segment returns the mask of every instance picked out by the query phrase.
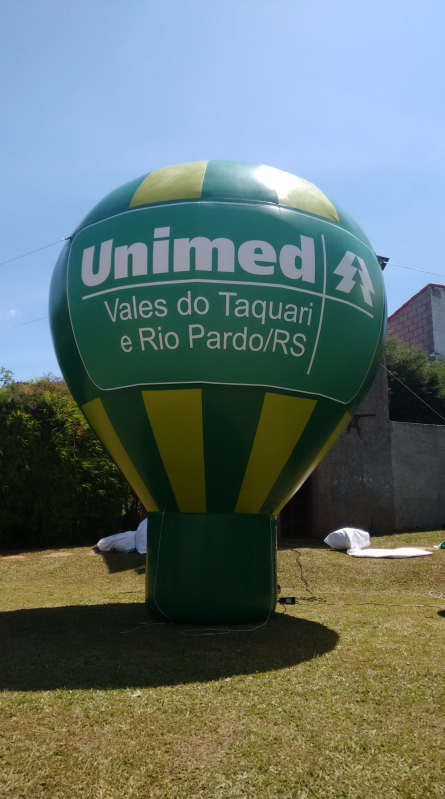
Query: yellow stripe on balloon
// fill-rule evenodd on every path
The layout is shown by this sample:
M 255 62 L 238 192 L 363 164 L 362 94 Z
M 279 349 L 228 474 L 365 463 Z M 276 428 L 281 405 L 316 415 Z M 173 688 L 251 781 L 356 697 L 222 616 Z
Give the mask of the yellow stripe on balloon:
M 163 167 L 153 171 L 145 178 L 136 191 L 130 203 L 130 208 L 142 205 L 173 200 L 201 198 L 202 192 L 202 186 L 208 161 L 193 162 Z
M 258 513 L 292 453 L 306 426 L 316 405 L 316 400 L 298 398 L 285 395 L 266 393 L 260 418 L 248 464 L 235 510 L 236 513 Z
M 259 166 L 254 175 L 265 185 L 276 191 L 279 204 L 285 206 L 307 211 L 339 222 L 338 214 L 334 206 L 327 196 L 314 184 L 293 174 L 268 166 Z
M 143 504 L 147 511 L 157 511 L 159 510 L 149 491 L 142 480 L 124 448 L 111 423 L 100 398 L 98 398 L 83 405 L 82 409 L 88 421 L 98 436 L 121 471 L 128 481 Z
M 142 392 L 146 409 L 163 463 L 179 508 L 180 512 L 206 512 L 205 472 L 204 457 L 202 404 L 202 389 L 147 390 Z
M 274 515 L 277 515 L 300 488 L 317 467 L 321 461 L 339 438 L 341 434 L 352 419 L 352 417 L 349 413 L 345 413 L 337 426 L 316 457 L 297 484 L 274 511 Z

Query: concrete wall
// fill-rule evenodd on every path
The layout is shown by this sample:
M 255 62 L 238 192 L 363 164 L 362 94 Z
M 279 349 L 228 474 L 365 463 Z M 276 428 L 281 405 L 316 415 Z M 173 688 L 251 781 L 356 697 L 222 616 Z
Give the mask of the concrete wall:
M 431 304 L 433 335 L 433 350 L 435 354 L 445 358 L 445 287 L 434 283 L 431 287 Z
M 345 431 L 340 439 L 313 474 L 313 535 L 321 539 L 335 529 L 346 526 L 363 528 L 373 534 L 420 529 L 445 529 L 445 426 L 389 422 L 386 372 L 381 368 L 367 397 L 358 410 L 349 432 Z M 359 417 L 369 413 L 376 413 L 375 417 Z
M 373 534 L 419 529 L 445 529 L 445 426 L 389 422 L 387 378 L 385 370 L 381 366 L 373 385 L 350 426 L 312 475 L 312 535 L 322 538 L 335 529 L 346 526 L 361 527 Z M 388 319 L 388 331 L 402 340 L 415 344 L 425 351 L 445 356 L 445 286 L 430 283 Z
M 418 529 L 439 529 L 445 527 L 445 426 L 428 425 L 394 422 L 390 422 L 391 431 L 392 469 L 394 492 L 395 530 L 400 531 Z
M 313 535 L 322 538 L 334 530 L 344 526 L 361 527 L 372 533 L 392 532 L 395 526 L 393 491 L 393 479 L 391 463 L 391 424 L 389 420 L 387 378 L 385 370 L 381 367 L 366 398 L 358 410 L 352 424 L 321 463 L 313 475 Z M 363 413 L 376 415 L 359 418 Z

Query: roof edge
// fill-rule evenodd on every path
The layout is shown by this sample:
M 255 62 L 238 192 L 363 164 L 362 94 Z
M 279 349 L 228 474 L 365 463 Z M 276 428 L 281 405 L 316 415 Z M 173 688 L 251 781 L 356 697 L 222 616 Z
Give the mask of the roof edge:
M 388 322 L 407 306 L 415 299 L 426 290 L 431 287 L 436 287 L 445 288 L 445 284 L 429 283 L 414 295 L 395 311 L 392 315 L 388 317 Z

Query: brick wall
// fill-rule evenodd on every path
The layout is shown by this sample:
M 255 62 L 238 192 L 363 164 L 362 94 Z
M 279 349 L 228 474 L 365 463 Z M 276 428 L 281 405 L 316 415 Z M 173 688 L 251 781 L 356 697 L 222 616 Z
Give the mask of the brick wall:
M 415 345 L 425 352 L 432 352 L 434 349 L 434 344 L 432 314 L 431 301 L 431 285 L 428 285 L 406 303 L 388 319 L 388 333 L 395 336 L 402 341 Z

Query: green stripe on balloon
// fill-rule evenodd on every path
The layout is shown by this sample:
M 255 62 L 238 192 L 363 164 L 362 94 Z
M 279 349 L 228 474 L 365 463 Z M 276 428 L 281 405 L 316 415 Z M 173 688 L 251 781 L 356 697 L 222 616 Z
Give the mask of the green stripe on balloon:
M 235 508 L 253 445 L 264 399 L 265 391 L 261 388 L 237 387 L 217 385 L 204 387 L 202 392 L 204 441 L 206 476 L 207 506 L 208 512 L 233 513 Z
M 237 162 L 225 161 L 209 161 L 204 178 L 202 190 L 202 200 L 209 200 L 219 199 L 260 202 L 278 204 L 278 198 L 276 190 L 265 184 L 256 178 L 256 173 L 261 165 L 252 163 L 245 163 L 241 165 Z
M 316 405 L 316 400 L 285 395 L 277 393 L 266 392 L 257 431 L 235 510 L 236 513 L 259 513 L 263 506 L 272 487 L 281 473 L 310 419 Z
M 132 461 L 115 430 L 107 414 L 100 398 L 98 398 L 83 405 L 82 409 L 86 416 L 90 424 L 95 431 L 113 459 L 131 485 L 141 501 L 150 512 L 158 512 L 158 507 Z
M 300 438 L 267 497 L 262 508 L 262 512 L 277 512 L 276 509 L 281 505 L 285 496 L 292 493 L 295 486 L 301 483 L 301 479 L 306 473 L 345 414 L 347 408 L 337 403 L 321 398 L 318 402 L 310 419 Z
M 102 401 L 112 424 L 130 457 L 141 478 L 147 486 L 158 506 L 162 510 L 166 509 L 173 512 L 179 509 L 167 475 L 146 411 L 140 386 L 114 392 L 101 392 Z
M 274 513 L 278 514 L 300 488 L 318 466 L 322 460 L 338 440 L 353 417 L 349 412 L 345 412 L 334 430 L 313 459 L 308 465 L 305 471 L 302 472 L 297 482 L 293 484 L 287 494 L 278 504 L 275 508 Z

